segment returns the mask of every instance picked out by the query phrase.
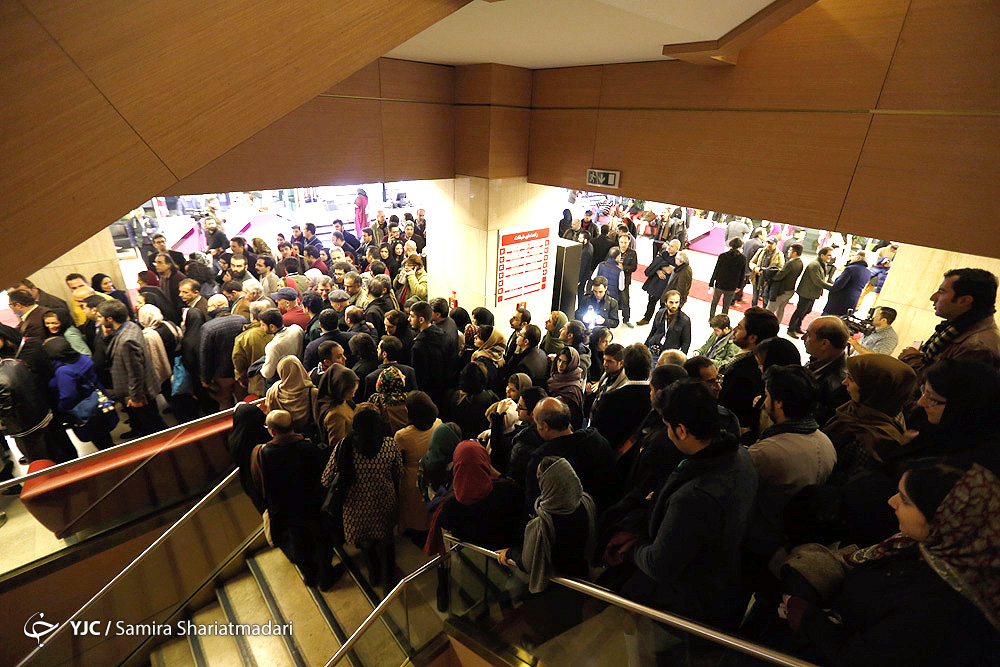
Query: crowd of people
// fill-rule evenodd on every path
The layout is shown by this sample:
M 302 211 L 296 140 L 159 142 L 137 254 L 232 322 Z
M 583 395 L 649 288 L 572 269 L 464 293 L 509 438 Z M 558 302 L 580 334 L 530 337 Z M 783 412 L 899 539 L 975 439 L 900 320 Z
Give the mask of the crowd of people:
M 187 259 L 183 272 L 169 252 L 157 251 L 133 304 L 104 277 L 67 276 L 74 302 L 67 307 L 24 280 L 10 292 L 22 329 L 0 328 L 0 421 L 27 457 L 66 460 L 65 427 L 95 429 L 97 421 L 78 422 L 75 409 L 90 389 L 122 405 L 135 434 L 162 428 L 155 400 L 161 394 L 179 419 L 234 405 L 248 396 L 264 397 L 263 405 L 239 404 L 229 440 L 246 492 L 267 519 L 268 535 L 301 570 L 308 585 L 328 590 L 342 573 L 332 548 L 346 542 L 361 548 L 372 583 L 389 589 L 396 583 L 395 540 L 404 535 L 432 554 L 443 553 L 445 532 L 498 552 L 498 561 L 523 575 L 531 594 L 546 595 L 553 572 L 595 581 L 635 601 L 764 641 L 822 664 L 977 664 L 994 649 L 1000 621 L 1000 489 L 996 414 L 1000 407 L 1000 333 L 993 318 L 998 279 L 980 268 L 949 270 L 931 299 L 942 322 L 921 346 L 890 357 L 878 340 L 855 342 L 840 316 L 814 318 L 802 334 L 808 359 L 779 332 L 779 315 L 801 271 L 824 290 L 834 286 L 824 268 L 803 267 L 797 240 L 781 250 L 765 236 L 741 273 L 736 259 L 721 259 L 713 280 L 724 310 L 711 318 L 712 335 L 694 351 L 683 305 L 691 282 L 679 239 L 668 239 L 647 271 L 649 336 L 644 343 L 614 343 L 618 309 L 614 286 L 626 303 L 636 230 L 600 237 L 606 255 L 593 265 L 591 296 L 576 313 L 548 312 L 542 325 L 522 306 L 509 315 L 510 337 L 503 336 L 489 308 L 464 309 L 428 294 L 422 244 L 427 232 L 422 213 L 402 226 L 380 214 L 360 239 L 337 228 L 327 251 L 309 225 L 281 239 L 275 256 L 261 240 L 210 238 L 208 256 Z M 692 646 L 658 625 L 652 628 L 654 659 L 665 665 Z M 754 303 L 734 326 L 729 319 L 731 284 L 754 279 Z M 563 629 L 582 619 L 579 606 L 557 605 L 551 616 Z M 589 232 L 571 219 L 567 229 L 579 239 Z M 770 617 L 781 618 L 788 634 L 777 633 Z M 848 357 L 849 344 L 866 351 Z

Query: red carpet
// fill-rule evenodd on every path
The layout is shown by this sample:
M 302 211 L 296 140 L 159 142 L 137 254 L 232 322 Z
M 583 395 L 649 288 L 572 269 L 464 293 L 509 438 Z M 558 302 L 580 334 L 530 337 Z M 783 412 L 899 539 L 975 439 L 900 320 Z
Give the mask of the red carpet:
M 691 288 L 688 295 L 689 299 L 696 299 L 710 303 L 713 290 L 706 282 L 698 280 L 693 280 Z M 751 294 L 748 286 L 748 290 L 744 295 L 744 304 L 735 303 L 730 307 L 730 311 L 744 312 L 750 305 Z M 786 306 L 781 324 L 783 326 L 787 326 L 795 309 L 798 297 L 796 296 L 792 303 Z M 821 314 L 817 311 L 813 311 L 805 316 L 802 325 L 803 332 L 811 321 Z M 731 318 L 735 325 L 738 320 Z M 721 299 L 718 309 L 721 310 Z

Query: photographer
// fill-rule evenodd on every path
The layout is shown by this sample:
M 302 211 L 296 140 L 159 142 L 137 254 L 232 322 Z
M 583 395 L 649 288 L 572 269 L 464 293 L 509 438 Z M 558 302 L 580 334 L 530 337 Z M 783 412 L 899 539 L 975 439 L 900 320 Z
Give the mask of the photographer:
M 898 335 L 891 325 L 898 315 L 894 309 L 887 307 L 878 307 L 871 318 L 874 328 L 857 340 L 853 336 L 847 340 L 853 355 L 868 354 L 874 353 L 891 355 L 898 344 Z
M 583 322 L 590 328 L 596 325 L 600 325 L 610 328 L 616 328 L 619 324 L 618 302 L 608 294 L 608 280 L 603 276 L 599 276 L 593 280 L 592 293 L 583 299 L 575 314 L 575 318 Z

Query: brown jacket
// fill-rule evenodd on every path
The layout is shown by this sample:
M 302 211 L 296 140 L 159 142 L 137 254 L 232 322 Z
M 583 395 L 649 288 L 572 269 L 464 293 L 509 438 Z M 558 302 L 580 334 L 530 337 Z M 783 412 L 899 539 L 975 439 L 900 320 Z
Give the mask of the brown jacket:
M 934 359 L 936 360 L 949 358 L 984 362 L 995 368 L 1000 367 L 1000 331 L 992 314 L 975 324 L 959 336 Z M 921 355 L 911 354 L 900 358 L 917 372 L 918 378 L 922 383 L 925 364 Z

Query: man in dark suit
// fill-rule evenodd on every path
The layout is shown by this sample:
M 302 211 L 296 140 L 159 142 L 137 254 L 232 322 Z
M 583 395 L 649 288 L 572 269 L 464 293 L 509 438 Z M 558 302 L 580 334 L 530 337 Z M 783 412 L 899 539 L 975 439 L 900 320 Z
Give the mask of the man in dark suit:
M 44 324 L 44 317 L 50 310 L 37 304 L 35 298 L 29 291 L 18 289 L 8 293 L 10 308 L 16 313 L 20 320 L 18 329 L 23 336 L 30 338 L 46 338 L 49 334 Z
M 408 392 L 418 389 L 415 372 L 412 367 L 398 362 L 403 353 L 402 343 L 397 337 L 388 335 L 383 337 L 378 346 L 378 356 L 381 363 L 376 369 L 363 378 L 362 396 L 356 399 L 360 401 L 365 400 L 374 393 L 378 377 L 384 369 L 391 366 L 397 368 L 403 373 L 405 380 L 404 389 Z
M 187 260 L 181 252 L 167 248 L 166 239 L 162 233 L 156 233 L 152 238 L 153 251 L 147 254 L 146 261 L 147 267 L 151 270 L 156 270 L 155 263 L 155 259 L 158 254 L 168 254 L 177 266 L 179 270 L 183 270 Z
M 652 354 L 644 344 L 634 343 L 626 348 L 624 354 L 624 373 L 627 380 L 617 388 L 606 392 L 595 403 L 591 425 L 607 439 L 613 449 L 617 451 L 626 441 L 650 410 L 649 376 L 652 365 Z
M 525 308 L 517 308 L 515 312 L 509 320 L 512 332 L 507 342 L 504 357 L 505 363 L 509 363 L 516 352 L 517 344 L 517 338 L 526 326 L 530 324 L 531 316 L 530 312 Z
M 531 379 L 533 386 L 545 386 L 548 370 L 548 360 L 546 355 L 538 346 L 541 339 L 541 332 L 538 326 L 529 324 L 517 336 L 516 341 L 515 352 L 506 366 L 508 379 L 516 373 L 524 373 Z
M 62 309 L 70 312 L 69 305 L 63 300 L 44 291 L 27 278 L 19 281 L 14 287 L 15 289 L 28 291 L 35 299 L 38 305 L 49 309 Z
M 453 380 L 457 380 L 457 368 L 459 355 L 464 341 L 463 332 L 459 332 L 457 325 L 449 316 L 449 304 L 445 298 L 438 297 L 430 300 L 430 304 L 432 308 L 432 321 L 434 325 L 440 328 L 445 332 L 447 344 L 446 359 L 447 377 Z

